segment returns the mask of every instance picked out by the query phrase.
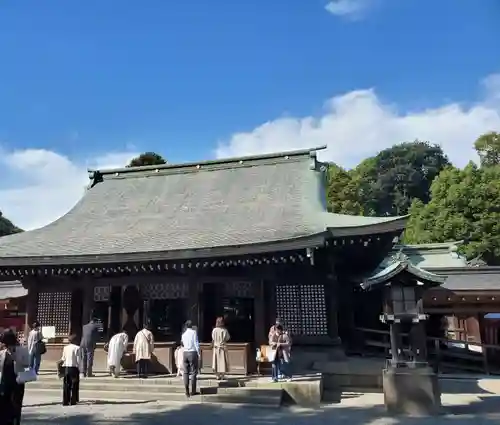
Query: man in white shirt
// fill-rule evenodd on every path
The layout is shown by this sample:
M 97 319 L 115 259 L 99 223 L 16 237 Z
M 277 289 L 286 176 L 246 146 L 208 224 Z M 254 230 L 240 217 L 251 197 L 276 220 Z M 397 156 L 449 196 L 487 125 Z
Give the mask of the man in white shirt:
M 79 400 L 79 392 L 80 370 L 82 366 L 82 351 L 80 346 L 76 345 L 77 339 L 76 335 L 69 335 L 69 344 L 64 347 L 61 360 L 64 371 L 63 386 L 63 404 L 64 406 L 77 404 Z
M 197 394 L 196 389 L 200 352 L 199 342 L 197 332 L 193 328 L 192 322 L 188 320 L 185 325 L 185 330 L 182 336 L 181 341 L 183 349 L 183 378 L 186 396 L 189 397 Z M 191 393 L 189 390 L 189 381 L 191 377 Z

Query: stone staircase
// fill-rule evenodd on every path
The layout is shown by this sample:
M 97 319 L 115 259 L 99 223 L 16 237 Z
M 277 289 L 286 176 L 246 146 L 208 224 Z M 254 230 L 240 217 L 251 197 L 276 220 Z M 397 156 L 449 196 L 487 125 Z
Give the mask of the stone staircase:
M 200 394 L 195 396 L 188 400 L 184 393 L 184 388 L 180 377 L 151 377 L 147 379 L 140 379 L 130 376 L 124 376 L 117 379 L 107 376 L 97 376 L 90 378 L 82 378 L 80 382 L 80 401 L 100 401 L 171 402 L 176 403 L 193 402 L 219 404 L 228 404 L 251 407 L 278 408 L 286 400 L 290 401 L 289 391 L 299 394 L 299 400 L 294 404 L 311 404 L 307 401 L 301 401 L 300 394 L 305 394 L 305 398 L 317 396 L 315 389 L 322 386 L 320 376 L 310 379 L 288 383 L 271 383 L 268 378 L 237 377 L 229 378 L 225 381 L 218 381 L 211 377 L 201 376 L 198 381 L 198 390 Z M 53 374 L 40 375 L 38 382 L 28 383 L 26 388 L 27 394 L 60 399 L 62 395 L 62 381 Z

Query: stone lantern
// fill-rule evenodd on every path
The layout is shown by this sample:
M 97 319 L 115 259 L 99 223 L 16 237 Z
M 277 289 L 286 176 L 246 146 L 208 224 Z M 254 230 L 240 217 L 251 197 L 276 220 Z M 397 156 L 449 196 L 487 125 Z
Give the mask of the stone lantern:
M 425 291 L 431 287 L 444 283 L 446 277 L 431 273 L 414 266 L 403 253 L 399 253 L 387 262 L 382 264 L 374 274 L 363 281 L 361 286 L 367 290 L 381 289 L 383 302 L 383 311 L 380 317 L 381 321 L 389 325 L 391 358 L 387 360 L 383 373 L 383 385 L 385 405 L 388 411 L 392 413 L 428 414 L 438 413 L 441 405 L 440 398 L 439 384 L 437 374 L 429 367 L 427 359 L 425 323 L 427 318 L 423 308 L 423 296 Z M 407 344 L 404 343 L 404 335 L 408 335 Z

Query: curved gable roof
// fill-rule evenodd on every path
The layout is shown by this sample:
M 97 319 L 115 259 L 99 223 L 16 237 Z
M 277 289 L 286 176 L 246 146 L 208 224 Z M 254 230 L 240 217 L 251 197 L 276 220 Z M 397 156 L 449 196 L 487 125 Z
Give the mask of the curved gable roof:
M 199 163 L 154 166 L 97 171 L 92 172 L 92 183 L 84 196 L 72 210 L 58 220 L 40 229 L 0 238 L 0 266 L 51 264 L 70 264 L 178 258 L 191 258 L 300 248 L 321 245 L 326 237 L 333 235 L 343 236 L 403 230 L 406 217 L 384 218 L 355 217 L 327 213 L 323 184 L 325 167 L 316 160 L 315 149 Z

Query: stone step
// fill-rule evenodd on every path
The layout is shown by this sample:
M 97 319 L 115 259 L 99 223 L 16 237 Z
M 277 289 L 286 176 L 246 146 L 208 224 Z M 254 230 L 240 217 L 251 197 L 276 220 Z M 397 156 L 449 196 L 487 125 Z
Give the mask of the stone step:
M 160 392 L 136 391 L 131 398 L 131 393 L 127 391 L 102 389 L 98 390 L 83 388 L 80 391 L 80 401 L 124 401 L 161 402 L 184 403 L 188 402 L 218 404 L 226 404 L 250 407 L 271 408 L 278 408 L 281 404 L 281 394 L 270 396 L 269 395 L 228 393 L 222 394 L 200 394 L 187 399 L 183 393 L 169 392 L 170 393 Z M 58 388 L 39 388 L 30 383 L 26 388 L 26 394 L 59 399 L 62 397 L 62 385 Z
M 120 391 L 125 393 L 138 392 L 144 392 L 150 394 L 156 393 L 173 394 L 179 393 L 184 395 L 185 390 L 181 381 L 159 381 L 155 382 L 150 380 L 114 379 L 91 378 L 80 380 L 80 387 L 82 390 L 97 391 Z M 217 382 L 218 385 L 209 386 L 203 381 L 198 384 L 198 391 L 203 395 L 223 394 L 243 396 L 258 395 L 261 397 L 281 397 L 282 392 L 282 388 L 278 386 L 274 388 L 240 387 L 229 385 L 226 386 L 224 382 Z M 41 379 L 37 381 L 27 384 L 30 389 L 58 389 L 62 388 L 62 381 L 58 379 Z
M 214 378 L 203 376 L 198 376 L 198 386 L 208 387 L 231 388 L 248 388 L 271 389 L 282 388 L 285 382 L 273 383 L 270 378 L 229 378 L 227 380 L 219 381 Z M 171 385 L 175 386 L 182 385 L 182 378 L 171 376 L 151 376 L 147 379 L 142 379 L 138 378 L 134 375 L 122 375 L 117 379 L 107 375 L 99 375 L 91 378 L 81 378 L 80 382 L 117 383 L 135 386 L 140 385 Z M 54 374 L 44 374 L 40 375 L 37 382 L 58 382 L 61 380 Z M 298 380 L 295 382 L 301 382 Z
M 321 374 L 315 373 L 296 376 L 291 382 L 272 383 L 269 378 L 252 376 L 244 377 L 229 376 L 223 381 L 218 381 L 211 375 L 200 375 L 198 381 L 198 390 L 205 396 L 217 395 L 220 402 L 239 403 L 249 397 L 255 397 L 268 398 L 273 405 L 288 403 L 306 407 L 320 405 L 324 386 Z M 100 374 L 90 378 L 81 378 L 81 390 L 96 391 L 104 390 L 109 391 L 119 391 L 123 393 L 123 397 L 130 398 L 131 393 L 141 392 L 151 394 L 157 394 L 154 398 L 158 398 L 158 394 L 177 394 L 184 396 L 184 390 L 181 378 L 171 375 L 161 375 L 151 376 L 147 379 L 140 379 L 133 375 L 122 375 L 117 379 L 105 374 Z M 43 373 L 37 382 L 28 384 L 33 389 L 52 389 L 59 390 L 63 387 L 61 380 L 54 374 L 47 374 Z

